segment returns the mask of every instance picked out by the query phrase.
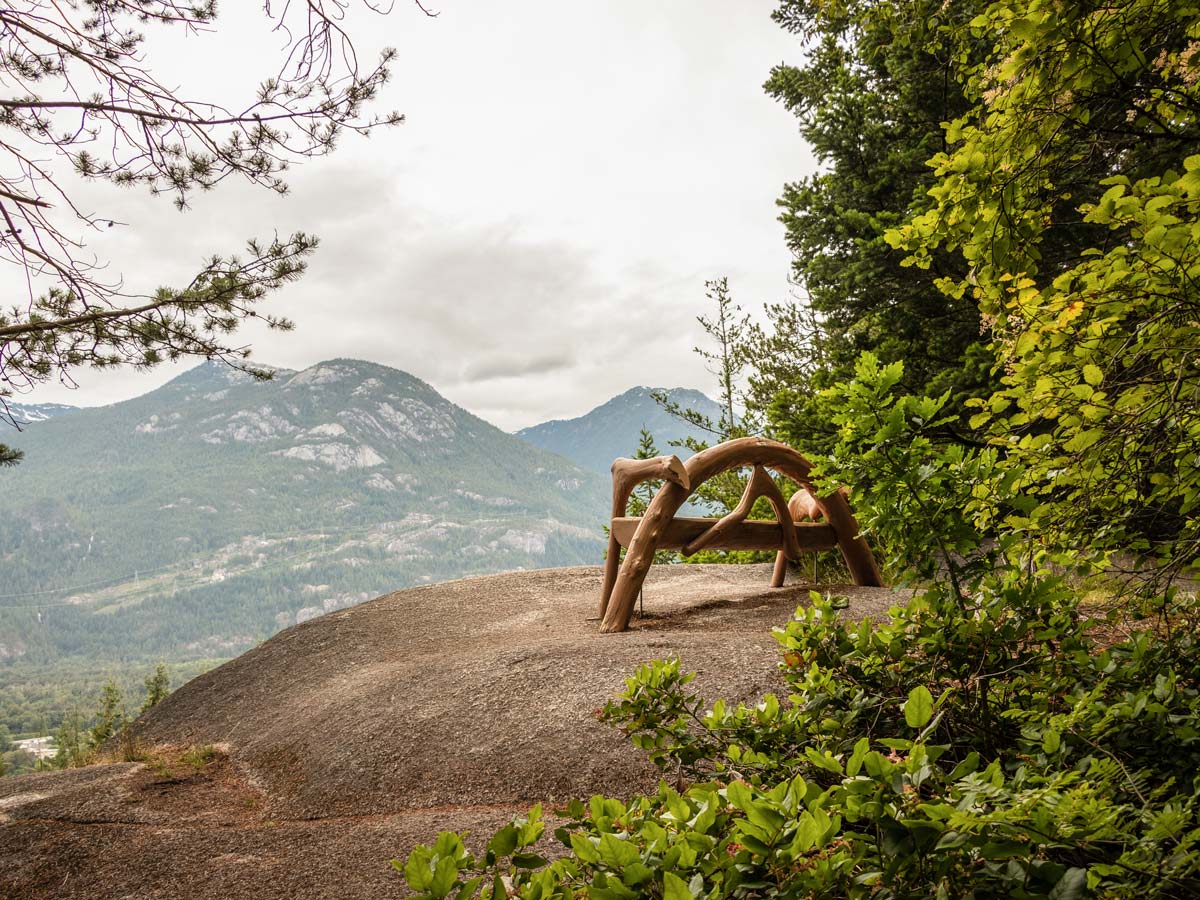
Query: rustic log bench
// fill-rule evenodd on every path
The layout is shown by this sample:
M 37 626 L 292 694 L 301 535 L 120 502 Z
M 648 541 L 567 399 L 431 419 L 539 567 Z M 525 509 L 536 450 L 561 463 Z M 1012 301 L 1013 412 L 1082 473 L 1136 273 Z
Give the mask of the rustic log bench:
M 687 557 L 703 549 L 777 551 L 771 586 L 782 587 L 788 561 L 797 559 L 802 553 L 840 548 L 855 584 L 882 586 L 882 577 L 871 550 L 862 537 L 843 491 L 824 497 L 816 496 L 810 477 L 811 463 L 791 447 L 777 442 L 754 438 L 741 438 L 711 447 L 683 462 L 673 455 L 641 460 L 618 458 L 613 464 L 613 502 L 607 558 L 599 612 L 602 632 L 619 632 L 628 627 L 640 589 L 657 550 L 677 550 Z M 698 486 L 719 473 L 736 468 L 751 468 L 752 473 L 737 507 L 721 519 L 676 517 L 676 513 Z M 648 480 L 664 481 L 642 517 L 627 517 L 627 503 L 635 487 Z M 766 497 L 776 515 L 775 521 L 751 520 L 747 518 L 757 498 Z M 768 468 L 788 478 L 800 487 L 786 503 Z M 629 549 L 622 563 L 621 548 Z

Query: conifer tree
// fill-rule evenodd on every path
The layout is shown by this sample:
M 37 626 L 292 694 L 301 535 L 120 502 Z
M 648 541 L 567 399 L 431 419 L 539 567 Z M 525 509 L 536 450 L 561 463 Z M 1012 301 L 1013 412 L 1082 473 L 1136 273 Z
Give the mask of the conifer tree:
M 651 480 L 642 483 L 634 488 L 627 505 L 628 515 L 636 517 L 644 514 L 650 502 L 664 482 L 660 480 Z M 640 429 L 639 444 L 633 458 L 641 460 L 654 458 L 660 455 L 652 435 L 644 426 Z
M 125 726 L 125 714 L 122 693 L 113 678 L 109 678 L 103 689 L 95 722 L 89 732 L 90 743 L 93 748 L 98 747 L 115 735 Z
M 73 768 L 86 765 L 90 756 L 91 745 L 88 732 L 83 726 L 78 711 L 74 710 L 64 718 L 55 734 L 56 753 L 52 761 L 53 768 Z
M 970 105 L 953 73 L 952 51 L 921 37 L 941 20 L 970 18 L 978 2 L 927 0 L 883 9 L 875 0 L 830 4 L 806 0 L 782 0 L 773 18 L 804 42 L 804 63 L 776 66 L 764 89 L 797 117 L 800 133 L 822 167 L 817 173 L 788 184 L 778 202 L 793 258 L 792 275 L 803 293 L 822 353 L 822 366 L 812 372 L 798 368 L 790 382 L 780 377 L 770 416 L 772 428 L 780 438 L 808 450 L 824 449 L 832 438 L 825 423 L 829 415 L 815 398 L 821 389 L 851 377 L 860 352 L 871 351 L 884 362 L 904 360 L 905 390 L 936 395 L 949 390 L 959 412 L 968 398 L 986 395 L 995 383 L 976 305 L 947 298 L 935 285 L 940 276 L 962 277 L 967 269 L 956 255 L 942 250 L 929 270 L 913 270 L 885 240 L 886 231 L 931 202 L 925 194 L 936 178 L 925 162 L 945 146 L 941 123 L 962 114 Z M 778 327 L 789 331 L 797 328 L 796 315 L 780 318 Z
M 154 673 L 144 681 L 146 692 L 146 697 L 140 712 L 145 712 L 159 703 L 167 697 L 170 692 L 170 680 L 167 665 L 160 663 L 155 666 Z

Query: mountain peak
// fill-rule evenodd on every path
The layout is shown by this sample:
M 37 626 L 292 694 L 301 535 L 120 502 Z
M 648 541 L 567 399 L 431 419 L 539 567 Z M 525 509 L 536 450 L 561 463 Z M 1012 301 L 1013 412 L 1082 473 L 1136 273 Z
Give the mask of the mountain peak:
M 218 389 L 255 380 L 254 376 L 222 361 L 206 360 L 182 373 L 169 381 L 164 387 Z M 290 374 L 290 370 L 267 364 L 246 360 L 245 364 L 255 369 L 269 371 L 277 377 Z
M 408 372 L 397 368 L 366 360 L 339 357 L 319 362 L 291 375 L 287 385 L 312 387 L 354 382 L 358 387 L 387 386 L 392 388 L 401 387 L 410 390 L 414 389 L 436 393 L 432 386 Z
M 690 437 L 700 440 L 709 437 L 663 409 L 652 396 L 660 392 L 685 409 L 691 409 L 716 420 L 722 411 L 715 402 L 698 390 L 678 387 L 668 389 L 636 386 L 596 407 L 584 415 L 574 419 L 549 421 L 517 432 L 518 436 L 538 447 L 557 453 L 590 470 L 607 474 L 614 458 L 631 455 L 637 450 L 642 428 L 651 433 L 660 452 L 677 452 L 682 458 L 690 454 L 674 444 Z
M 668 399 L 688 405 L 685 401 L 693 402 L 699 405 L 716 404 L 706 395 L 696 389 L 680 387 L 669 388 L 642 386 L 636 386 L 611 399 L 596 409 L 616 403 L 629 400 L 636 400 L 644 398 L 654 402 L 654 395 L 665 395 Z

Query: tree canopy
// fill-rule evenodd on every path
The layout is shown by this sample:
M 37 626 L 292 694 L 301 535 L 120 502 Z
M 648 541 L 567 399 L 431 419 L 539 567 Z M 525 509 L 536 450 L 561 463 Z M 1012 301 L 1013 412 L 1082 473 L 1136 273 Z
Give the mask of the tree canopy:
M 964 276 L 966 267 L 951 253 L 938 251 L 926 273 L 903 268 L 904 255 L 887 244 L 885 232 L 930 203 L 926 194 L 936 177 L 925 161 L 946 146 L 941 122 L 963 115 L 971 105 L 952 69 L 954 61 L 945 45 L 924 40 L 930 21 L 962 19 L 977 2 L 903 4 L 885 15 L 873 2 L 830 4 L 785 0 L 775 12 L 776 21 L 804 42 L 804 63 L 775 67 L 765 89 L 796 116 L 800 131 L 821 167 L 817 173 L 788 185 L 779 201 L 787 243 L 794 257 L 792 274 L 817 321 L 807 337 L 819 340 L 824 356 L 817 370 L 778 379 L 773 424 L 781 435 L 810 448 L 821 446 L 826 417 L 813 406 L 816 391 L 852 374 L 858 354 L 867 349 L 887 362 L 905 359 L 905 388 L 917 392 L 950 390 L 960 408 L 964 399 L 988 392 L 993 381 L 977 308 L 945 297 L 936 287 L 937 276 Z M 795 323 L 785 320 L 782 331 L 794 331 Z
M 978 305 L 986 319 L 1003 378 L 1001 389 L 980 404 L 975 426 L 991 425 L 992 443 L 1023 466 L 1023 488 L 1039 501 L 1011 524 L 1047 538 L 1049 534 L 1108 551 L 1154 552 L 1172 573 L 1196 560 L 1200 545 L 1193 512 L 1200 499 L 1200 470 L 1193 455 L 1200 433 L 1200 370 L 1198 366 L 1200 287 L 1200 7 L 1192 3 L 1142 0 L 1117 6 L 1009 0 L 946 32 L 945 45 L 955 55 L 960 79 L 976 106 L 946 123 L 947 149 L 931 159 L 937 179 L 929 208 L 888 235 L 890 243 L 909 252 L 905 264 L 932 271 L 937 256 L 949 250 L 962 257 L 965 275 L 941 275 L 936 283 L 947 297 Z M 980 35 L 991 36 L 989 53 L 972 59 Z

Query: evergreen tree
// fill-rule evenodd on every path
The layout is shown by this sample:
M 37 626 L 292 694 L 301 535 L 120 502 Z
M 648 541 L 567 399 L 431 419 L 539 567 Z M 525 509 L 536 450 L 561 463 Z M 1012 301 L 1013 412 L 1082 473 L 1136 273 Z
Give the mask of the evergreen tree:
M 718 383 L 718 401 L 721 411 L 717 421 L 699 411 L 683 407 L 663 393 L 655 393 L 654 398 L 664 410 L 711 436 L 711 440 L 699 440 L 690 437 L 677 444 L 697 453 L 715 444 L 756 433 L 761 425 L 756 408 L 746 402 L 745 376 L 750 360 L 749 347 L 756 332 L 749 318 L 734 301 L 726 276 L 706 281 L 706 296 L 716 307 L 714 316 L 698 316 L 697 320 L 712 343 L 711 349 L 699 346 L 694 348 Z M 702 503 L 718 514 L 723 514 L 736 506 L 745 487 L 745 479 L 734 469 L 711 478 L 696 489 L 694 502 Z
M 715 430 L 721 441 L 746 434 L 747 424 L 743 416 L 740 420 L 735 411 L 742 372 L 745 367 L 744 346 L 750 327 L 749 318 L 733 300 L 726 276 L 706 282 L 706 297 L 716 305 L 716 315 L 711 318 L 699 316 L 698 321 L 715 346 L 712 351 L 699 346 L 694 350 L 705 362 L 711 374 L 717 376 L 719 387 L 719 401 L 722 413 Z
M 160 662 L 156 667 L 153 674 L 144 681 L 146 692 L 146 698 L 140 711 L 145 712 L 159 703 L 167 697 L 170 692 L 170 680 L 167 666 Z
M 73 768 L 85 765 L 90 761 L 91 745 L 88 733 L 82 725 L 79 714 L 77 710 L 66 716 L 55 734 L 56 753 L 51 763 L 53 768 Z
M 770 418 L 774 432 L 803 449 L 823 449 L 833 437 L 816 397 L 819 390 L 851 376 L 857 355 L 867 349 L 886 362 L 905 360 L 905 390 L 936 394 L 949 390 L 959 411 L 967 398 L 985 395 L 992 387 L 992 358 L 984 346 L 977 307 L 945 296 L 935 285 L 939 276 L 964 277 L 967 267 L 954 254 L 940 251 L 929 270 L 906 267 L 904 256 L 886 243 L 883 233 L 929 203 L 926 193 L 936 178 L 925 162 L 945 146 L 941 123 L 962 114 L 970 106 L 953 74 L 951 52 L 936 41 L 921 41 L 921 36 L 940 19 L 970 19 L 976 4 L 935 0 L 886 8 L 869 0 L 832 5 L 808 0 L 783 0 L 773 17 L 805 42 L 804 64 L 776 66 L 764 88 L 797 116 L 800 132 L 822 166 L 818 173 L 788 185 L 779 201 L 788 245 L 794 255 L 793 276 L 806 295 L 808 316 L 795 309 L 776 320 L 777 341 L 800 326 L 821 345 L 822 366 L 777 379 Z
M 660 480 L 651 480 L 642 483 L 634 488 L 627 505 L 628 515 L 636 517 L 644 514 L 650 502 L 664 482 Z M 643 426 L 640 430 L 638 447 L 633 458 L 641 460 L 654 458 L 660 455 L 655 443 L 653 435 Z
M 95 722 L 90 731 L 89 738 L 92 747 L 99 747 L 116 734 L 125 726 L 125 715 L 122 694 L 114 679 L 110 678 L 106 683 L 102 692 Z

